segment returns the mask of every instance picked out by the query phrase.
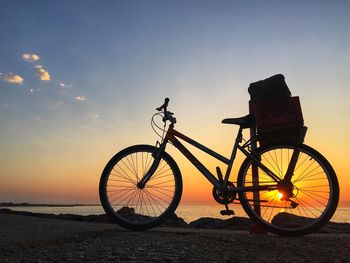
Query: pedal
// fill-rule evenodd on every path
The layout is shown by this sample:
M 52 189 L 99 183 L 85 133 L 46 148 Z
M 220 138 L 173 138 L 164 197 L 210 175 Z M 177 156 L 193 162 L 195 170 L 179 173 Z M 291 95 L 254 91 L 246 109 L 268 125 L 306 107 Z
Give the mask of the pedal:
M 235 214 L 233 210 L 221 210 L 220 213 L 222 215 L 227 215 L 225 216 L 234 215 Z

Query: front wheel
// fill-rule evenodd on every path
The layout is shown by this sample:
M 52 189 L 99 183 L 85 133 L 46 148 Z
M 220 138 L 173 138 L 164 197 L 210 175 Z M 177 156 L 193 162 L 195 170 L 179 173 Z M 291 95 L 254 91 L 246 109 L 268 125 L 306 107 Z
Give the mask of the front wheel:
M 259 168 L 257 168 L 258 179 L 253 182 L 252 167 L 252 160 L 248 157 L 243 163 L 240 169 L 238 177 L 238 187 L 246 187 L 259 186 L 260 190 L 239 193 L 242 206 L 250 218 L 267 230 L 273 233 L 283 235 L 295 236 L 308 234 L 314 232 L 328 222 L 333 215 L 337 207 L 339 196 L 339 187 L 337 178 L 333 169 L 327 160 L 319 152 L 308 146 L 300 144 L 297 148 L 299 154 L 291 181 L 284 189 L 288 188 L 289 192 L 288 197 L 283 197 L 283 191 L 281 191 L 281 184 L 277 185 L 275 181 L 263 171 Z M 263 164 L 282 180 L 285 175 L 293 153 L 295 146 L 287 144 L 276 145 L 260 148 L 256 150 L 261 159 L 261 163 Z M 275 188 L 263 187 L 267 185 L 275 185 Z
M 170 155 L 165 152 L 162 155 L 158 167 L 145 186 L 139 188 L 138 183 L 148 170 L 152 164 L 154 159 L 152 155 L 158 148 L 148 145 L 136 145 L 127 148 L 116 154 L 107 164 L 102 173 L 99 186 L 100 199 L 105 212 L 111 217 L 120 225 L 126 228 L 134 230 L 145 230 L 157 226 L 163 222 L 174 212 L 178 205 L 182 194 L 182 179 L 180 171 L 177 165 Z

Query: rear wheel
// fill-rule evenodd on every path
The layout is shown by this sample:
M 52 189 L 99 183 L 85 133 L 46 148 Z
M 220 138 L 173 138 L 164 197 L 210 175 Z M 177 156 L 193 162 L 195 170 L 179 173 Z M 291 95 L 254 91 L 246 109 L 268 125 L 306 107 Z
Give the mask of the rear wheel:
M 258 181 L 259 186 L 274 185 L 277 187 L 270 189 L 261 187 L 260 191 L 241 192 L 239 193 L 242 206 L 250 218 L 270 232 L 282 235 L 296 236 L 308 234 L 314 232 L 328 222 L 333 215 L 337 207 L 339 196 L 339 188 L 337 178 L 333 169 L 327 160 L 319 153 L 311 147 L 304 145 L 296 146 L 300 152 L 298 158 L 291 181 L 291 183 L 282 183 L 278 184 L 269 177 L 265 172 L 258 168 Z M 267 167 L 281 179 L 285 176 L 295 146 L 286 144 L 270 146 L 255 150 L 261 158 L 261 163 Z M 248 157 L 243 163 L 240 169 L 238 177 L 238 187 L 249 187 L 253 186 L 252 168 L 252 160 Z M 284 196 L 288 191 L 288 197 Z
M 145 230 L 157 226 L 163 222 L 174 212 L 178 205 L 182 194 L 182 181 L 181 174 L 177 165 L 170 155 L 164 152 L 159 163 L 158 167 L 145 186 L 140 188 L 137 184 L 149 169 L 153 162 L 152 153 L 158 150 L 156 147 L 147 145 L 136 145 L 125 149 L 116 154 L 107 164 L 101 176 L 99 188 L 100 199 L 105 212 L 114 219 L 117 223 L 126 228 L 136 230 Z

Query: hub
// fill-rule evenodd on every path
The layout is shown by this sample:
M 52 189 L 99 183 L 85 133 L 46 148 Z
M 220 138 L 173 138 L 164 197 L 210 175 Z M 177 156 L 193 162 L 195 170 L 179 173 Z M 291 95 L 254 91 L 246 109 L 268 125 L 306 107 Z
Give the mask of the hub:
M 295 196 L 293 192 L 294 191 L 294 187 L 293 183 L 289 181 L 290 182 L 286 181 L 283 180 L 279 182 L 277 186 L 277 190 L 282 194 L 281 200 L 287 201 L 290 198 Z
M 144 189 L 145 185 L 144 183 L 139 182 L 135 185 L 140 189 Z

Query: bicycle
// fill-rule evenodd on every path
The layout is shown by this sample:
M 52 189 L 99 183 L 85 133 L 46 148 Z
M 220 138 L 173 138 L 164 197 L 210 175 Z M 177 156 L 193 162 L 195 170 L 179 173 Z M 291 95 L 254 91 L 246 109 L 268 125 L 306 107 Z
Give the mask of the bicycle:
M 176 162 L 165 150 L 168 143 L 176 147 L 208 180 L 213 186 L 212 196 L 220 204 L 225 205 L 225 209 L 220 212 L 224 215 L 234 215 L 233 211 L 228 208 L 228 204 L 240 202 L 244 210 L 253 221 L 268 231 L 280 235 L 297 236 L 312 233 L 321 227 L 331 219 L 337 207 L 339 196 L 339 189 L 337 177 L 330 163 L 316 150 L 302 143 L 281 142 L 263 146 L 255 149 L 252 145 L 259 140 L 259 136 L 252 136 L 247 142 L 243 137 L 243 129 L 251 128 L 255 126 L 254 116 L 250 115 L 238 118 L 223 119 L 222 123 L 239 125 L 239 127 L 230 158 L 225 157 L 188 137 L 173 128 L 177 120 L 173 113 L 167 110 L 169 100 L 167 97 L 164 103 L 152 117 L 152 129 L 155 124 L 154 117 L 161 115 L 164 127 L 155 126 L 162 130 L 161 141 L 154 146 L 148 145 L 135 145 L 120 151 L 108 162 L 102 173 L 99 186 L 100 199 L 105 212 L 121 226 L 133 230 L 145 230 L 160 225 L 175 211 L 180 201 L 182 193 L 182 178 L 180 170 Z M 228 166 L 224 176 L 219 167 L 216 168 L 217 176 L 213 175 L 178 139 L 178 138 L 201 150 Z M 236 182 L 229 181 L 231 170 L 238 150 L 246 156 L 239 170 Z

